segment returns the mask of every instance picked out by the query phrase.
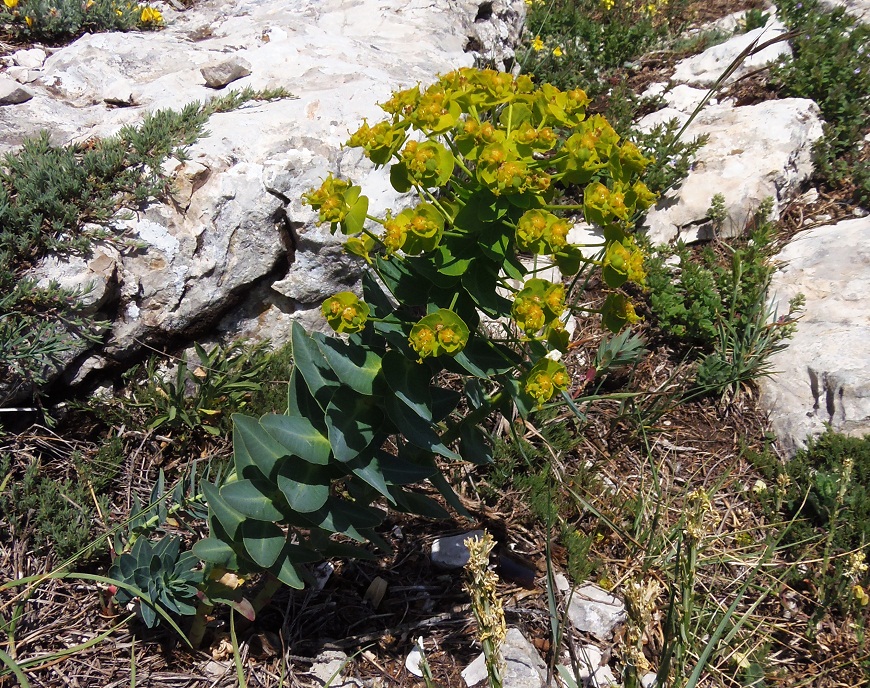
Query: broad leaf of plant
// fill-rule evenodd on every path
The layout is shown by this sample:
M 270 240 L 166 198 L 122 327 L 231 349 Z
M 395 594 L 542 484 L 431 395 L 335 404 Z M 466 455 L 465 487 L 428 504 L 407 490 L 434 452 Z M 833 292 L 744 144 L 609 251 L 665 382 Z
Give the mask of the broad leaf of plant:
M 290 506 L 299 513 L 307 513 L 315 511 L 323 507 L 329 497 L 330 487 L 330 474 L 319 466 L 291 457 L 287 461 L 283 462 L 279 468 L 277 475 L 277 484 Z
M 294 321 L 291 328 L 291 339 L 295 366 L 301 373 L 308 387 L 311 394 L 322 408 L 326 407 L 333 395 L 341 385 L 316 343 L 298 322 Z
M 432 397 L 429 387 L 431 379 L 431 372 L 428 367 L 417 364 L 400 353 L 395 351 L 390 351 L 384 357 L 383 371 L 385 380 L 392 393 L 420 418 L 427 421 L 432 421 Z
M 339 380 L 343 383 L 361 394 L 371 395 L 374 381 L 381 369 L 381 358 L 375 352 L 360 346 L 347 345 L 337 338 L 318 336 L 315 340 L 321 352 Z
M 237 472 L 241 468 L 241 473 L 246 474 L 244 467 L 250 464 L 256 466 L 263 475 L 268 477 L 272 474 L 278 461 L 289 454 L 288 449 L 276 441 L 260 424 L 257 419 L 240 414 L 233 414 L 232 418 L 234 423 L 233 438 L 233 446 Z
M 335 457 L 342 462 L 350 461 L 370 445 L 383 422 L 382 412 L 375 405 L 372 398 L 362 397 L 356 394 L 342 393 L 336 395 L 327 407 L 325 415 L 330 443 Z
M 265 432 L 287 449 L 289 454 L 299 457 L 312 464 L 321 465 L 328 464 L 331 452 L 328 438 L 321 434 L 305 416 L 297 415 L 269 414 L 260 419 L 260 424 Z
M 252 560 L 260 567 L 269 568 L 276 562 L 283 549 L 286 542 L 286 536 L 284 532 L 278 525 L 257 520 L 249 520 L 244 521 L 240 529 L 243 543 Z
M 220 489 L 220 495 L 230 507 L 249 518 L 261 521 L 281 521 L 285 515 L 276 507 L 272 493 L 274 488 L 270 481 L 260 480 L 249 480 L 245 479 L 223 485 Z

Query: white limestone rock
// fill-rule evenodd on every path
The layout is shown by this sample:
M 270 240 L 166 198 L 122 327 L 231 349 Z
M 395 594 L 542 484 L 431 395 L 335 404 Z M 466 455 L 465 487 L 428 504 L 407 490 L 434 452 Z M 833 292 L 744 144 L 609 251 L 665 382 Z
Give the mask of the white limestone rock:
M 585 583 L 575 589 L 571 595 L 568 610 L 568 616 L 573 625 L 578 631 L 590 633 L 602 642 L 610 639 L 615 628 L 626 619 L 625 605 L 621 600 L 593 583 Z
M 6 69 L 5 75 L 21 84 L 28 84 L 37 80 L 40 75 L 39 71 L 34 70 L 19 66 L 12 66 Z
M 781 206 L 797 195 L 801 184 L 812 174 L 812 144 L 822 136 L 822 123 L 817 105 L 809 99 L 789 99 L 767 101 L 749 106 L 733 108 L 722 104 L 705 108 L 683 134 L 686 140 L 705 134 L 709 136 L 707 144 L 699 150 L 692 169 L 681 185 L 665 194 L 646 216 L 644 228 L 653 244 L 664 244 L 678 237 L 688 242 L 712 238 L 713 227 L 706 217 L 713 196 L 718 193 L 724 194 L 727 217 L 721 232 L 724 237 L 738 236 L 766 197 L 774 198 L 773 217 L 778 218 Z M 672 116 L 686 117 L 681 111 L 666 109 L 642 118 L 640 126 L 646 130 Z
M 518 628 L 509 628 L 501 648 L 505 666 L 503 677 L 503 688 L 544 688 L 547 674 L 547 667 L 537 650 L 522 633 Z M 481 653 L 461 674 L 468 688 L 472 688 L 485 685 L 487 677 L 484 655 Z
M 711 47 L 699 54 L 684 59 L 677 63 L 672 80 L 693 86 L 710 87 L 715 83 L 741 53 L 754 43 L 759 46 L 785 33 L 788 29 L 772 14 L 765 26 L 737 35 L 725 42 Z M 787 41 L 781 41 L 770 45 L 744 60 L 724 83 L 730 83 L 742 76 L 776 61 L 781 55 L 790 55 L 791 51 Z
M 787 312 L 789 300 L 801 292 L 806 296 L 806 305 L 795 334 L 785 349 L 770 358 L 775 375 L 760 380 L 762 406 L 768 411 L 774 432 L 789 455 L 805 446 L 806 436 L 822 434 L 827 423 L 837 432 L 859 437 L 870 433 L 870 304 L 866 295 L 870 292 L 870 216 L 812 229 L 798 234 L 777 257 L 783 266 L 774 276 L 770 289 L 772 304 L 780 315 Z
M 108 104 L 120 107 L 129 107 L 135 104 L 135 87 L 128 79 L 119 79 L 110 83 L 103 92 L 102 97 L 103 101 Z
M 12 58 L 15 64 L 23 68 L 37 70 L 41 69 L 47 57 L 47 53 L 42 48 L 21 49 L 12 54 Z

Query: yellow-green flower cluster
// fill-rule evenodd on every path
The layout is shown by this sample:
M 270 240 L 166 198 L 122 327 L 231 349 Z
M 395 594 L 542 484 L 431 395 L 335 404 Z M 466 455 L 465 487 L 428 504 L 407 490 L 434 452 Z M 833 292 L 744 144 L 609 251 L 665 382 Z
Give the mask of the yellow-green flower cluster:
M 512 308 L 512 316 L 519 329 L 528 336 L 534 336 L 546 327 L 552 326 L 554 321 L 558 321 L 565 309 L 565 290 L 564 285 L 537 278 L 533 278 L 528 280 L 516 296 Z
M 626 235 L 621 241 L 610 241 L 606 249 L 602 267 L 603 277 L 607 285 L 613 288 L 618 288 L 628 280 L 641 286 L 645 285 L 644 253 L 638 246 L 634 238 Z
M 303 202 L 318 210 L 320 223 L 330 223 L 333 233 L 339 225 L 345 234 L 355 233 L 362 229 L 368 206 L 368 198 L 360 195 L 362 189 L 358 186 L 353 186 L 351 182 L 334 178 L 330 174 L 320 187 L 303 195 Z
M 556 361 L 549 358 L 543 358 L 534 365 L 525 377 L 523 388 L 525 393 L 534 400 L 539 407 L 551 399 L 555 393 L 566 390 L 570 383 L 570 377 L 564 364 L 560 361 Z
M 608 245 L 603 266 L 606 284 L 615 289 L 627 281 L 644 284 L 642 253 L 627 233 L 637 215 L 657 200 L 640 179 L 650 162 L 631 141 L 623 141 L 603 116 L 585 114 L 590 99 L 582 89 L 563 91 L 547 83 L 537 88 L 529 77 L 488 70 L 458 69 L 426 87 L 417 86 L 397 92 L 381 106 L 388 118 L 376 123 L 365 122 L 350 138 L 349 146 L 361 148 L 376 165 L 390 165 L 390 181 L 396 192 L 416 192 L 422 202 L 415 208 L 377 218 L 368 216 L 368 201 L 351 182 L 330 177 L 303 198 L 319 212 L 319 220 L 348 235 L 347 250 L 375 264 L 370 255 L 379 250 L 389 259 L 404 260 L 404 256 L 431 255 L 432 283 L 445 287 L 474 290 L 475 278 L 462 276 L 469 269 L 484 276 L 498 273 L 521 252 L 552 256 L 565 275 L 575 274 L 585 259 L 568 241 L 569 222 L 557 214 L 552 202 L 557 185 L 581 185 L 585 220 L 602 227 Z M 562 344 L 566 338 L 554 309 L 546 310 L 542 294 L 527 292 L 516 298 L 511 309 L 522 333 Z M 439 341 L 435 329 L 417 328 L 412 343 L 421 358 L 448 350 L 450 343 Z M 607 326 L 637 320 L 630 302 L 615 294 L 605 306 Z
M 352 334 L 363 330 L 370 312 L 369 306 L 358 298 L 353 292 L 339 292 L 323 302 L 321 310 L 329 325 L 338 333 Z
M 515 237 L 519 249 L 535 254 L 553 254 L 557 253 L 566 247 L 570 223 L 566 220 L 559 218 L 549 211 L 534 209 L 525 212 L 518 222 Z
M 444 218 L 433 205 L 424 203 L 412 209 L 406 209 L 394 218 L 388 217 L 384 223 L 384 229 L 383 242 L 389 254 L 401 249 L 408 254 L 417 254 L 432 250 L 438 243 L 444 228 Z
M 438 356 L 444 354 L 453 356 L 462 351 L 468 340 L 470 332 L 464 321 L 455 313 L 448 309 L 439 309 L 438 311 L 426 316 L 416 323 L 410 331 L 409 342 L 414 351 L 418 354 L 420 362 L 425 358 Z

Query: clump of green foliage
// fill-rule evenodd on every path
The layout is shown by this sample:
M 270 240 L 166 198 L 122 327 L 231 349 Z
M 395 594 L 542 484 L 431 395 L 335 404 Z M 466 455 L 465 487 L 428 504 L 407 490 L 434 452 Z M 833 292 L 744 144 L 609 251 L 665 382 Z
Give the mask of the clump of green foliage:
M 538 81 L 551 83 L 563 89 L 575 88 L 581 84 L 593 98 L 609 89 L 609 79 L 614 73 L 670 36 L 679 34 L 684 24 L 686 2 L 678 0 L 531 0 L 526 21 L 527 33 L 522 47 L 518 52 L 518 60 L 524 71 L 534 74 Z
M 769 199 L 758 211 L 748 239 L 735 246 L 722 245 L 719 253 L 707 245 L 696 255 L 681 241 L 674 247 L 655 248 L 648 262 L 649 303 L 657 325 L 665 334 L 684 343 L 702 356 L 695 376 L 698 389 L 724 393 L 769 372 L 768 358 L 784 346 L 783 340 L 793 334 L 795 314 L 803 305 L 802 297 L 793 299 L 788 314 L 772 314 L 767 303 L 767 291 L 774 268 L 771 260 L 774 250 L 775 225 L 768 219 L 771 205 Z M 723 199 L 715 197 L 708 216 L 715 224 L 724 222 Z M 672 265 L 672 257 L 676 257 L 678 264 Z M 775 322 L 770 322 L 773 315 L 779 316 Z
M 252 346 L 236 343 L 226 346 L 215 346 L 208 350 L 196 342 L 194 346 L 199 363 L 192 368 L 184 357 L 177 361 L 174 375 L 162 375 L 158 369 L 159 357 L 151 357 L 145 366 L 143 387 L 134 390 L 132 404 L 146 411 L 148 429 L 159 429 L 163 432 L 173 431 L 198 433 L 202 432 L 214 436 L 225 434 L 231 430 L 230 416 L 236 412 L 247 411 L 252 394 L 261 390 L 260 381 L 269 363 L 268 344 L 264 343 Z M 286 391 L 283 400 L 286 406 Z
M 0 456 L 0 474 L 5 476 L 0 489 L 0 511 L 6 516 L 3 523 L 8 529 L 6 540 L 30 538 L 34 549 L 41 554 L 51 554 L 58 563 L 78 554 L 84 561 L 96 555 L 92 545 L 96 538 L 96 513 L 94 499 L 95 494 L 101 513 L 108 513 L 109 501 L 104 492 L 117 475 L 124 457 L 122 441 L 116 437 L 103 444 L 91 457 L 79 452 L 70 457 L 75 476 L 60 478 L 49 477 L 36 459 L 22 468 L 10 453 Z
M 159 29 L 163 24 L 162 14 L 155 8 L 129 1 L 109 0 L 5 0 L 0 9 L 0 25 L 14 37 L 21 40 L 40 40 L 53 42 L 68 40 L 89 32 L 126 31 L 134 29 Z
M 772 80 L 783 95 L 810 98 L 817 102 L 826 121 L 824 137 L 817 143 L 815 150 L 816 174 L 834 188 L 852 189 L 855 203 L 867 205 L 870 201 L 870 167 L 867 163 L 864 137 L 870 130 L 870 70 L 867 65 L 870 42 L 870 25 L 862 23 L 841 8 L 826 10 L 815 0 L 786 0 L 778 5 L 778 10 L 787 26 L 800 32 L 791 42 L 793 53 L 792 58 L 783 58 L 772 72 Z
M 682 241 L 671 247 L 661 247 L 654 249 L 648 263 L 649 302 L 658 327 L 667 335 L 704 351 L 713 351 L 717 341 L 719 322 L 733 315 L 736 323 L 746 323 L 753 317 L 759 301 L 763 299 L 773 268 L 770 262 L 772 234 L 770 225 L 765 223 L 751 233 L 750 240 L 735 248 L 726 248 L 726 256 L 719 255 L 712 246 L 706 246 L 696 253 Z
M 789 539 L 793 542 L 806 542 L 831 533 L 832 547 L 840 551 L 848 551 L 870 543 L 870 435 L 863 438 L 850 437 L 829 430 L 819 437 L 808 440 L 806 449 L 799 451 L 796 456 L 785 465 L 784 472 L 789 478 L 789 485 L 784 501 L 786 514 L 800 519 L 794 526 Z M 836 518 L 838 527 L 831 529 L 831 524 Z M 847 471 L 847 463 L 851 463 L 851 468 Z M 834 515 L 839 510 L 839 516 Z
M 598 562 L 589 556 L 592 539 L 578 528 L 576 503 L 567 498 L 551 468 L 553 457 L 558 456 L 573 467 L 569 479 L 574 490 L 598 492 L 601 486 L 590 469 L 578 463 L 573 453 L 579 443 L 578 425 L 575 419 L 555 419 L 553 412 L 536 413 L 531 421 L 539 430 L 540 436 L 533 442 L 522 438 L 496 439 L 493 444 L 493 462 L 481 469 L 486 476 L 478 491 L 485 500 L 497 500 L 500 495 L 512 491 L 520 492 L 529 508 L 530 515 L 536 522 L 552 524 L 556 536 L 566 550 L 568 572 L 573 580 L 586 580 L 597 570 Z
M 187 147 L 203 134 L 210 115 L 229 111 L 250 100 L 263 100 L 290 96 L 283 88 L 257 92 L 247 88 L 203 103 L 194 102 L 177 111 L 163 110 L 147 114 L 141 125 L 124 127 L 116 136 L 82 145 L 53 146 L 47 133 L 26 141 L 20 149 L 5 155 L 0 166 L 0 370 L 0 379 L 7 383 L 0 390 L 0 405 L 17 396 L 22 386 L 29 386 L 35 391 L 44 383 L 53 363 L 81 339 L 98 339 L 104 324 L 80 307 L 80 294 L 51 285 L 44 289 L 26 276 L 26 271 L 47 254 L 87 253 L 94 241 L 112 241 L 127 249 L 138 244 L 119 232 L 111 222 L 121 209 L 135 209 L 168 193 L 169 182 L 160 166 L 170 155 L 183 159 Z
M 783 536 L 783 543 L 796 561 L 808 561 L 813 573 L 798 571 L 792 584 L 800 588 L 812 581 L 811 597 L 816 603 L 815 621 L 828 612 L 859 613 L 870 604 L 870 597 L 866 589 L 870 583 L 866 561 L 866 552 L 870 539 L 870 435 L 860 438 L 843 435 L 828 428 L 821 436 L 808 438 L 806 447 L 784 464 L 764 452 L 751 457 L 755 466 L 769 483 L 764 490 L 758 491 L 757 498 L 772 522 L 788 522 L 788 527 Z

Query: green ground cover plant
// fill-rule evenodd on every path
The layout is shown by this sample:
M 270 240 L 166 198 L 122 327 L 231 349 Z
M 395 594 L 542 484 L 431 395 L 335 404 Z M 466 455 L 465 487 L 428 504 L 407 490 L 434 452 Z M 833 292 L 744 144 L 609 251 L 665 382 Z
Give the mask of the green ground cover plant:
M 679 34 L 684 27 L 687 3 L 682 0 L 640 1 L 630 0 L 532 0 L 527 2 L 526 39 L 517 57 L 522 69 L 535 75 L 540 82 L 548 82 L 566 89 L 581 86 L 594 98 L 608 89 L 610 76 L 666 39 Z
M 68 41 L 83 34 L 109 31 L 154 30 L 162 27 L 163 17 L 159 10 L 149 5 L 117 0 L 11 0 L 4 0 L 0 10 L 0 30 L 10 33 L 13 38 L 19 41 L 41 40 L 51 42 Z
M 867 67 L 867 53 L 870 42 L 870 26 L 860 22 L 842 8 L 827 10 L 814 0 L 803 2 L 787 0 L 778 5 L 778 10 L 787 26 L 801 33 L 792 40 L 793 57 L 782 59 L 772 73 L 773 81 L 783 95 L 810 98 L 818 104 L 826 123 L 824 137 L 816 144 L 815 163 L 817 176 L 835 189 L 842 189 L 855 203 L 867 205 L 870 201 L 870 167 L 867 163 L 867 144 L 862 139 L 870 130 L 870 71 Z
M 741 239 L 733 246 L 720 242 L 718 247 L 706 246 L 697 253 L 681 242 L 673 247 L 654 248 L 648 263 L 649 304 L 657 326 L 666 335 L 689 346 L 700 360 L 696 375 L 696 388 L 720 394 L 736 392 L 736 388 L 769 372 L 768 358 L 782 347 L 794 329 L 794 321 L 802 305 L 802 298 L 793 299 L 788 313 L 771 313 L 767 301 L 767 293 L 774 266 L 772 258 L 775 253 L 775 224 L 768 218 L 770 206 L 769 200 L 758 211 L 747 239 Z M 714 224 L 726 221 L 721 212 L 723 199 L 714 199 L 709 215 Z

